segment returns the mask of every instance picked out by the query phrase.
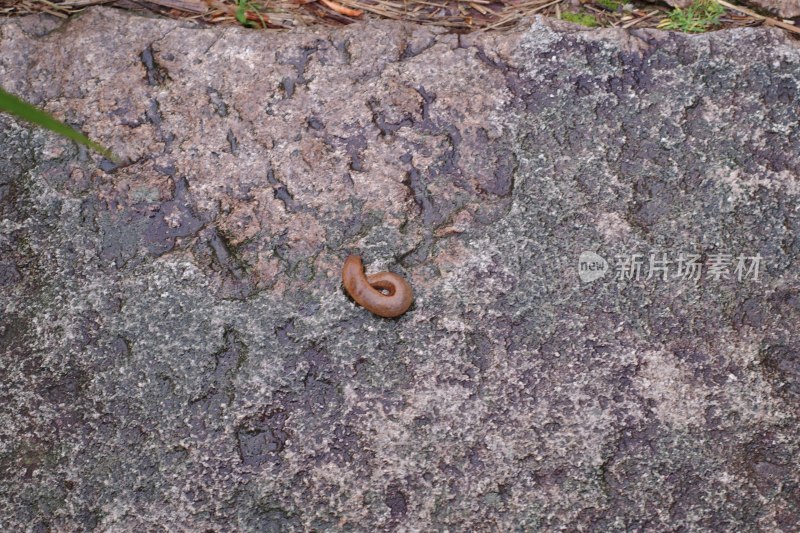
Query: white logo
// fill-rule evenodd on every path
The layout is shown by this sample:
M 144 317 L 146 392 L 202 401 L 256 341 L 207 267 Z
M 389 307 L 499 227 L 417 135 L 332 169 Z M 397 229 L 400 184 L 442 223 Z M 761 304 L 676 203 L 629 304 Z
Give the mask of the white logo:
M 580 254 L 579 259 L 578 271 L 580 279 L 585 283 L 589 283 L 605 276 L 606 273 L 609 269 L 608 264 L 605 259 L 594 252 L 586 251 Z
M 759 282 L 763 258 L 758 254 L 754 256 L 736 255 L 729 253 L 681 253 L 677 255 L 652 251 L 648 253 L 616 254 L 614 268 L 616 282 L 663 281 L 690 281 L 696 285 L 705 282 L 742 282 L 750 280 Z M 578 273 L 582 282 L 588 283 L 604 277 L 610 268 L 606 260 L 595 252 L 585 251 L 579 255 Z

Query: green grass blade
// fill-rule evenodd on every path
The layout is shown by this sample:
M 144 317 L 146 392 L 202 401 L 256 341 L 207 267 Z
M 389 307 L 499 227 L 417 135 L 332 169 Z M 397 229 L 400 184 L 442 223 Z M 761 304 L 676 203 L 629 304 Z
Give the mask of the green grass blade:
M 91 140 L 76 130 L 65 124 L 59 121 L 47 113 L 29 104 L 0 88 L 0 111 L 5 111 L 15 116 L 50 130 L 60 135 L 91 148 L 101 154 L 105 157 L 114 161 L 119 161 L 110 150 Z

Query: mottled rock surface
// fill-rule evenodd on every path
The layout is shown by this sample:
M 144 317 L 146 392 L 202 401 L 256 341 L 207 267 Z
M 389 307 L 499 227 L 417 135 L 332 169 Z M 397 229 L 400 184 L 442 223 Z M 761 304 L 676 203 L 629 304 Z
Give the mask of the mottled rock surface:
M 774 15 L 786 18 L 793 18 L 800 17 L 800 1 L 796 0 L 749 0 L 746 3 L 752 6 L 763 10 Z
M 0 21 L 0 81 L 111 147 L 127 161 L 118 167 L 56 137 L 0 116 L 0 530 L 5 531 L 591 531 L 793 531 L 800 527 L 800 181 L 800 49 L 775 31 L 747 29 L 689 36 L 649 31 L 557 31 L 540 18 L 514 34 L 465 36 L 389 22 L 281 33 L 228 28 L 204 29 L 97 8 L 65 23 L 39 17 Z M 407 276 L 415 288 L 416 304 L 399 320 L 379 319 L 353 304 L 341 290 L 338 268 L 351 251 L 361 251 L 369 271 L 389 269 Z M 717 280 L 707 268 L 697 282 L 667 274 L 617 279 L 615 256 L 697 254 L 707 267 L 718 254 L 730 254 L 734 264 Z M 586 250 L 603 256 L 611 269 L 604 278 L 582 283 L 577 258 Z M 735 274 L 739 256 L 762 258 L 759 277 Z

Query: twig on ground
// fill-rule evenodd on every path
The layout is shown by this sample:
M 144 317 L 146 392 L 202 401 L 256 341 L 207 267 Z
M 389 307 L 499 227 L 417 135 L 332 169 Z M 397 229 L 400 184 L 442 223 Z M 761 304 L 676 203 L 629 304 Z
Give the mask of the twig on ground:
M 670 13 L 663 9 L 646 12 L 637 8 L 620 8 L 627 0 L 510 0 L 0 0 L 0 16 L 17 16 L 40 12 L 63 18 L 78 13 L 91 5 L 103 5 L 139 12 L 151 12 L 175 18 L 200 21 L 212 24 L 238 24 L 287 28 L 323 23 L 332 24 L 349 24 L 370 15 L 379 17 L 447 27 L 459 31 L 509 30 L 525 18 L 538 13 L 550 17 L 573 20 L 576 14 L 590 16 L 602 27 L 616 27 L 627 29 L 634 27 L 653 27 L 670 19 Z M 763 15 L 725 0 L 716 0 L 715 6 L 726 11 L 713 26 L 717 28 L 726 28 L 758 25 L 773 26 L 800 36 L 800 27 L 779 19 Z
M 357 18 L 363 15 L 363 11 L 346 7 L 332 0 L 319 0 L 322 4 L 331 9 L 345 16 Z
M 621 26 L 624 29 L 628 29 L 647 19 L 648 19 L 660 13 L 661 12 L 657 10 L 655 10 L 643 16 L 628 22 L 627 22 Z
M 563 0 L 553 0 L 528 11 L 524 9 L 532 5 L 535 5 L 539 2 L 529 2 L 517 5 L 514 9 L 518 11 L 517 12 L 507 16 L 492 24 L 483 27 L 476 31 L 482 32 L 503 26 L 511 22 L 517 21 L 523 17 L 529 15 L 534 14 L 549 7 L 559 3 Z
M 171 9 L 178 9 L 176 10 L 200 14 L 205 14 L 208 10 L 208 6 L 201 0 L 146 0 L 147 2 Z
M 773 18 L 761 15 L 749 9 L 732 4 L 724 0 L 717 0 L 718 3 L 724 7 L 731 9 L 763 21 L 766 25 L 775 26 L 800 35 L 800 29 L 798 27 Z

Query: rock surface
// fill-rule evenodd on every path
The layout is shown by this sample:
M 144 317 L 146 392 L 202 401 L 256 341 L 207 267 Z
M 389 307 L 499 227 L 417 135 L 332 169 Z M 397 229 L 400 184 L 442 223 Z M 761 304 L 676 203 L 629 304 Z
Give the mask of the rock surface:
M 795 18 L 800 17 L 800 1 L 796 0 L 749 0 L 749 4 L 766 12 L 785 18 Z
M 0 21 L 0 75 L 3 85 L 80 128 L 126 158 L 118 167 L 52 135 L 0 116 L 0 531 L 426 531 L 643 530 L 790 531 L 800 527 L 800 116 L 800 50 L 775 31 L 746 29 L 691 36 L 649 31 L 556 31 L 540 18 L 518 33 L 463 36 L 390 22 L 282 33 L 226 28 L 204 29 L 97 8 L 65 23 L 41 17 Z M 369 271 L 389 269 L 407 276 L 415 289 L 416 304 L 399 320 L 379 319 L 353 304 L 340 289 L 339 268 L 351 251 L 361 251 Z M 699 254 L 706 268 L 697 282 L 677 277 L 677 263 L 647 279 L 649 255 Z M 608 260 L 610 272 L 593 282 L 581 282 L 577 258 L 589 250 Z M 615 257 L 644 256 L 643 275 L 618 278 Z M 762 258 L 760 274 L 734 270 L 738 256 Z M 713 278 L 715 254 L 731 254 L 728 277 Z

